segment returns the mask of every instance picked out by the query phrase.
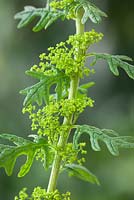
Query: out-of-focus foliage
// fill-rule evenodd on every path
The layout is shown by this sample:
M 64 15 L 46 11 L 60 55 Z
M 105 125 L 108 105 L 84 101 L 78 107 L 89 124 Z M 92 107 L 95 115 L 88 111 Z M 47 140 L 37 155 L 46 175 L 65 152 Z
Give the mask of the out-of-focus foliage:
M 38 62 L 38 55 L 43 52 L 49 47 L 62 40 L 66 40 L 68 34 L 75 33 L 72 24 L 57 22 L 47 30 L 36 34 L 32 32 L 30 27 L 17 30 L 17 23 L 13 18 L 14 14 L 22 10 L 26 3 L 38 7 L 44 5 L 44 0 L 36 1 L 38 0 L 20 1 L 16 0 L 10 1 L 1 0 L 0 3 L 0 64 L 0 132 L 13 132 L 17 135 L 23 132 L 25 136 L 30 131 L 28 122 L 21 113 L 21 107 L 24 99 L 19 94 L 19 90 L 30 84 L 24 75 L 24 71 L 29 69 L 34 63 Z M 133 80 L 129 79 L 124 72 L 120 70 L 121 75 L 117 78 L 111 75 L 106 69 L 106 67 L 103 68 L 104 63 L 100 62 L 98 66 L 99 70 L 96 74 L 96 86 L 90 89 L 90 96 L 94 97 L 96 101 L 96 109 L 85 112 L 81 117 L 81 123 L 84 124 L 89 123 L 101 127 L 110 128 L 116 130 L 124 135 L 134 135 L 134 96 L 133 92 L 134 84 Z M 101 181 L 101 186 L 91 185 L 73 179 L 66 180 L 66 174 L 60 176 L 61 185 L 60 189 L 64 191 L 71 187 L 73 192 L 76 196 L 71 197 L 75 200 L 80 199 L 86 200 L 90 199 L 95 200 L 134 200 L 134 194 L 133 188 L 134 180 L 134 175 L 133 171 L 134 167 L 134 157 L 133 151 L 121 151 L 119 158 L 114 158 L 111 156 L 104 150 L 100 153 L 96 153 L 91 150 L 87 156 L 87 161 L 86 165 L 98 176 Z M 107 48 L 110 54 L 121 54 L 128 55 L 133 58 L 134 46 L 134 20 L 133 22 L 134 14 L 134 1 L 132 0 L 125 1 L 117 0 L 116 2 L 111 0 L 102 2 L 95 0 L 106 13 L 110 16 L 104 20 L 103 24 L 98 25 L 97 29 L 101 29 L 104 33 L 106 39 L 102 45 L 101 52 L 105 52 Z M 36 163 L 32 168 L 30 173 L 25 178 L 17 179 L 15 171 L 11 177 L 7 177 L 3 169 L 0 174 L 0 199 L 8 200 L 13 198 L 22 187 L 31 185 L 31 188 L 38 184 L 43 186 L 42 187 L 46 186 L 48 175 L 44 174 L 44 169 Z M 16 162 L 19 166 L 26 160 L 22 157 Z M 89 30 L 92 25 L 87 23 L 87 29 Z M 87 140 L 86 136 L 81 139 L 83 140 Z M 34 21 L 31 27 L 35 25 Z

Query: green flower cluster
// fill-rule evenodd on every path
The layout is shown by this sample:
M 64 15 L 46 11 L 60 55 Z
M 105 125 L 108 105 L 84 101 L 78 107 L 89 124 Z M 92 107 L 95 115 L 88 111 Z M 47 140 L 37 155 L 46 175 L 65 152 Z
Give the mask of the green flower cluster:
M 79 4 L 79 2 L 75 0 L 65 0 L 57 1 L 59 0 L 54 0 L 50 3 L 50 7 L 54 10 L 57 10 L 55 9 L 66 11 L 66 18 L 69 19 L 74 19 L 76 18 L 76 14 L 75 9 L 76 11 L 76 6 L 80 5 Z
M 81 157 L 81 156 L 86 154 L 87 152 L 88 151 L 84 150 L 84 148 L 86 144 L 84 143 L 79 143 L 78 149 L 74 148 L 73 144 L 71 143 L 67 143 L 64 147 L 64 149 L 62 148 L 63 149 L 59 148 L 58 151 L 59 155 L 62 157 L 63 165 L 63 167 L 65 163 L 65 165 L 67 164 L 71 164 L 76 162 L 81 165 L 85 162 L 85 158 L 83 157 Z M 78 156 L 81 155 L 80 157 Z
M 81 34 L 71 35 L 67 41 L 63 42 L 61 42 L 54 47 L 47 48 L 49 52 L 47 56 L 45 53 L 44 53 L 39 56 L 41 61 L 39 64 L 39 68 L 36 64 L 30 69 L 33 71 L 44 73 L 44 75 L 53 74 L 59 70 L 63 72 L 69 77 L 73 76 L 78 73 L 79 77 L 83 77 L 83 75 L 88 75 L 90 74 L 88 73 L 93 71 L 86 67 L 85 66 L 86 55 L 86 51 L 89 47 L 89 46 L 101 40 L 104 34 L 95 32 L 95 30 L 92 30 L 92 31 Z
M 29 198 L 28 197 L 28 193 L 27 195 L 26 190 L 28 189 L 24 188 L 19 192 L 19 197 L 15 196 L 14 200 L 28 200 Z
M 60 0 L 62 1 L 53 0 L 50 4 L 51 7 L 55 9 L 62 9 L 66 8 L 72 4 L 73 3 L 77 1 L 71 0 Z
M 15 200 L 70 200 L 70 192 L 66 192 L 65 194 L 59 194 L 61 193 L 57 190 L 56 190 L 53 192 L 48 192 L 44 189 L 43 189 L 40 187 L 36 187 L 32 193 L 30 197 L 26 192 L 26 190 L 28 189 L 24 188 L 19 192 L 19 197 L 16 196 L 14 199 Z
M 84 96 L 80 98 L 72 99 L 71 100 L 69 99 L 61 100 L 60 103 L 61 108 L 60 111 L 61 115 L 65 117 L 70 118 L 71 115 L 76 115 L 74 114 L 78 115 L 84 111 L 84 110 L 87 106 L 92 107 L 93 107 L 93 104 L 94 102 L 91 98 Z
M 103 35 L 102 33 L 98 33 L 93 29 L 89 32 L 85 32 L 82 34 L 77 34 L 69 36 L 69 40 L 68 38 L 67 43 L 73 45 L 71 46 L 75 47 L 75 49 L 81 50 L 80 52 L 80 54 L 82 50 L 83 54 L 85 53 L 85 52 L 89 47 L 91 45 L 98 42 L 102 39 Z M 77 52 L 78 54 L 78 51 Z
M 63 149 L 59 148 L 58 151 L 59 155 L 62 157 L 63 165 L 64 167 L 64 164 L 71 164 L 75 162 L 76 161 L 77 161 L 78 150 L 77 150 L 74 148 L 72 143 L 67 143 L 64 147 L 64 149 L 62 148 Z
M 50 104 L 46 106 L 41 109 L 36 110 L 35 106 L 30 105 L 27 107 L 23 108 L 23 113 L 29 112 L 29 118 L 30 118 L 32 122 L 31 127 L 32 130 L 37 130 L 38 135 L 48 136 L 48 143 L 53 146 L 57 146 L 57 143 L 60 135 L 63 134 L 64 134 L 69 130 L 70 126 L 65 125 L 61 125 L 60 120 L 59 108 L 59 104 L 56 102 L 51 102 Z
M 87 152 L 84 148 L 86 145 L 86 143 L 81 142 L 80 144 L 79 142 L 78 148 L 78 152 L 79 152 L 82 157 L 78 158 L 77 156 L 77 161 L 79 165 L 83 165 L 83 162 L 84 164 L 86 160 L 85 157 L 82 156 L 83 155 L 87 154 Z
M 32 125 L 31 126 L 32 130 L 37 130 L 39 135 L 43 135 L 48 137 L 48 140 L 50 144 L 56 145 L 58 141 L 59 136 L 63 134 L 63 135 L 69 130 L 70 126 L 65 125 L 61 125 L 61 124 L 63 117 L 69 118 L 73 115 L 78 115 L 83 112 L 83 111 L 87 106 L 92 107 L 94 102 L 91 98 L 84 96 L 83 97 L 74 99 L 62 99 L 61 101 L 57 102 L 54 101 L 50 102 L 50 104 L 46 106 L 41 109 L 36 110 L 35 106 L 30 105 L 27 107 L 23 109 L 23 113 L 27 112 L 29 113 L 29 117 L 32 121 Z

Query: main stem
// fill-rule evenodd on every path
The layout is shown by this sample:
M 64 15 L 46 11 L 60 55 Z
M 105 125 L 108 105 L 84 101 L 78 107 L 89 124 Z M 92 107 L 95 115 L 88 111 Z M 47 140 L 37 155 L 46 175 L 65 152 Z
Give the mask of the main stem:
M 47 191 L 47 192 L 51 192 L 55 190 L 56 188 L 57 181 L 60 169 L 62 158 L 58 153 L 56 151 L 53 163 L 51 172 L 48 186 Z M 79 83 L 79 78 L 77 74 L 71 79 L 70 84 L 68 99 L 72 99 L 76 98 L 77 91 Z M 77 14 L 76 23 L 76 34 L 83 34 L 84 32 L 84 26 L 81 22 L 81 13 L 79 13 Z M 66 136 L 64 135 L 60 136 L 58 144 L 59 147 L 64 148 L 68 138 L 71 130 L 69 130 L 67 135 Z M 66 125 L 71 125 L 72 123 L 72 117 L 71 115 L 70 119 L 64 118 L 63 124 Z

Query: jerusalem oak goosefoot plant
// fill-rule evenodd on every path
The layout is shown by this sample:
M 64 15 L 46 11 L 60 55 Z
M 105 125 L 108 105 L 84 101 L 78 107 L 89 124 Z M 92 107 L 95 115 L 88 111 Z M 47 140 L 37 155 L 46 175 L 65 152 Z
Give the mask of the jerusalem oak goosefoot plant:
M 15 15 L 15 19 L 19 19 L 18 29 L 28 25 L 35 17 L 41 17 L 34 27 L 32 31 L 37 32 L 43 29 L 47 29 L 50 25 L 58 19 L 66 20 L 73 20 L 76 28 L 76 34 L 69 36 L 66 41 L 60 42 L 53 47 L 49 47 L 47 53 L 43 53 L 39 56 L 40 60 L 38 65 L 32 66 L 30 70 L 26 71 L 26 74 L 38 80 L 37 83 L 19 92 L 25 95 L 23 113 L 28 112 L 31 120 L 31 128 L 34 134 L 28 136 L 32 139 L 25 139 L 12 134 L 4 133 L 0 134 L 0 138 L 11 142 L 15 145 L 10 145 L 0 144 L 0 167 L 4 168 L 8 176 L 12 174 L 17 158 L 24 154 L 27 158 L 26 162 L 21 167 L 17 177 L 23 177 L 28 173 L 35 158 L 41 161 L 45 169 L 51 168 L 51 172 L 47 189 L 39 187 L 35 187 L 32 193 L 28 194 L 25 187 L 20 191 L 18 196 L 13 199 L 18 200 L 71 200 L 70 192 L 62 193 L 57 189 L 57 182 L 59 174 L 65 170 L 70 174 L 88 182 L 99 185 L 99 181 L 96 176 L 87 169 L 84 165 L 85 159 L 83 155 L 87 153 L 84 149 L 86 143 L 79 142 L 81 135 L 86 133 L 89 137 L 91 146 L 94 151 L 101 151 L 99 141 L 104 142 L 110 153 L 115 156 L 119 155 L 119 148 L 134 148 L 134 137 L 128 136 L 119 136 L 117 132 L 109 129 L 103 129 L 97 128 L 91 125 L 77 125 L 77 119 L 86 107 L 94 107 L 94 100 L 87 96 L 88 89 L 95 83 L 89 82 L 85 84 L 81 85 L 80 80 L 87 76 L 91 76 L 94 72 L 92 66 L 102 59 L 106 61 L 111 71 L 115 76 L 119 76 L 119 67 L 123 69 L 131 79 L 134 79 L 134 66 L 127 62 L 133 59 L 123 55 L 112 55 L 105 53 L 97 53 L 91 51 L 91 46 L 99 42 L 104 35 L 93 30 L 85 32 L 85 23 L 89 20 L 95 24 L 100 23 L 103 17 L 108 16 L 89 0 L 54 0 L 46 3 L 46 7 L 42 8 L 36 8 L 32 6 L 27 6 L 20 12 Z M 85 66 L 85 62 L 89 57 L 90 66 Z M 70 143 L 70 135 L 73 135 L 73 141 Z M 52 93 L 51 87 L 54 88 Z

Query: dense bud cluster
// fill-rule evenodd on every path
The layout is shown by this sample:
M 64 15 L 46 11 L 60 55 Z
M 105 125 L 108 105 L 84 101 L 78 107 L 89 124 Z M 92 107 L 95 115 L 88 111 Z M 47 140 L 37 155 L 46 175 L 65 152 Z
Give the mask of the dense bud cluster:
M 71 164 L 76 162 L 81 165 L 85 162 L 85 158 L 81 155 L 85 155 L 87 152 L 84 148 L 86 144 L 84 143 L 80 143 L 79 142 L 78 149 L 74 148 L 74 145 L 71 143 L 67 143 L 64 148 L 65 149 L 60 149 L 60 148 L 58 149 L 59 153 L 59 154 L 62 158 L 63 164 L 62 163 L 63 167 L 65 163 L 65 165 L 67 164 Z M 80 154 L 80 158 L 79 156 Z
M 71 164 L 75 162 L 76 161 L 77 161 L 78 150 L 74 149 L 73 144 L 71 143 L 67 143 L 64 148 L 65 149 L 61 148 L 63 149 L 59 148 L 58 151 L 59 154 L 62 158 L 63 164 L 64 167 L 64 164 Z
M 92 72 L 89 68 L 85 67 L 86 53 L 87 49 L 93 44 L 101 40 L 104 34 L 95 32 L 95 30 L 93 30 L 89 32 L 85 32 L 84 34 L 71 35 L 67 41 L 63 42 L 61 42 L 54 47 L 47 48 L 49 52 L 47 56 L 44 52 L 40 56 L 41 63 L 40 61 L 39 66 L 35 65 L 31 68 L 32 71 L 43 72 L 45 76 L 46 75 L 53 74 L 56 72 L 56 69 L 61 71 L 65 73 L 68 76 L 74 76 L 74 74 L 78 74 L 81 78 L 84 74 L 88 75 L 90 71 L 91 72 Z
M 102 33 L 97 33 L 93 28 L 92 31 L 88 32 L 84 32 L 83 34 L 78 34 L 69 36 L 69 38 L 67 42 L 67 43 L 71 44 L 76 49 L 82 50 L 85 54 L 85 52 L 89 47 L 91 45 L 95 43 L 100 41 L 102 39 L 103 35 Z M 81 54 L 81 51 L 80 52 Z
M 51 7 L 56 9 L 60 9 L 67 8 L 65 7 L 72 5 L 70 4 L 74 3 L 74 0 L 63 0 L 59 1 L 55 0 L 51 2 L 50 5 Z
M 50 102 L 50 104 L 40 109 L 38 109 L 37 113 L 35 110 L 35 106 L 31 106 L 31 105 L 23 109 L 23 112 L 29 112 L 29 117 L 32 121 L 32 126 L 31 124 L 32 130 L 38 130 L 38 134 L 41 135 L 47 136 L 49 140 L 49 142 L 56 145 L 58 141 L 58 139 L 61 134 L 65 134 L 70 127 L 69 125 L 61 125 L 62 119 L 63 117 L 70 118 L 72 114 L 73 116 L 78 115 L 84 111 L 84 110 L 87 106 L 92 107 L 94 102 L 91 98 L 84 96 L 83 97 L 74 99 L 62 99 L 61 101 L 57 102 L 54 101 Z
M 62 194 L 57 190 L 56 190 L 52 192 L 48 192 L 44 189 L 42 189 L 41 187 L 38 187 L 34 188 L 34 189 L 31 195 L 29 196 L 26 191 L 28 189 L 24 188 L 19 192 L 19 197 L 16 196 L 14 199 L 15 200 L 70 200 L 70 192 L 65 192 L 67 193 Z
M 56 9 L 60 10 L 64 10 L 66 13 L 66 18 L 69 19 L 75 19 L 76 17 L 76 11 L 75 13 L 76 8 L 79 4 L 79 1 L 75 0 L 60 0 L 62 1 L 53 0 L 50 4 L 50 5 L 53 10 L 58 10 Z
M 60 105 L 61 105 L 61 109 L 60 111 L 62 116 L 64 116 L 68 118 L 73 114 L 75 115 L 76 114 L 78 115 L 84 111 L 84 110 L 87 106 L 92 107 L 93 107 L 93 105 L 94 101 L 91 98 L 87 97 L 84 96 L 84 97 L 74 99 L 68 100 L 70 99 L 61 100 Z

